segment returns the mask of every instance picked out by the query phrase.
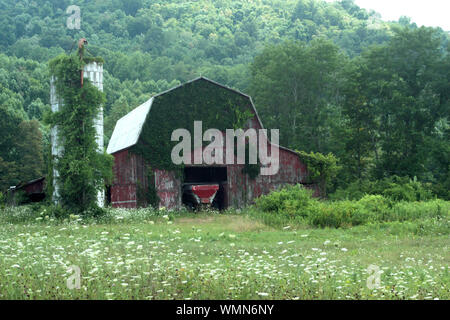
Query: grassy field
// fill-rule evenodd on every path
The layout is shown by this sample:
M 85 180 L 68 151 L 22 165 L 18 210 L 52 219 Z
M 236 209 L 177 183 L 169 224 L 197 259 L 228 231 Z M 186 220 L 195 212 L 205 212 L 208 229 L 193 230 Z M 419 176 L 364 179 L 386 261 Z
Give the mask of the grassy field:
M 442 299 L 450 299 L 449 246 L 448 221 L 404 222 L 373 224 L 345 229 L 321 229 L 304 226 L 286 226 L 274 229 L 244 214 L 197 214 L 146 216 L 142 211 L 112 210 L 114 218 L 107 221 L 84 221 L 75 216 L 62 222 L 48 217 L 42 211 L 33 221 L 11 223 L 0 219 L 0 299 Z M 80 267 L 81 288 L 68 289 L 67 283 L 76 272 L 70 266 Z M 426 232 L 430 230 L 443 223 L 447 226 L 444 232 Z

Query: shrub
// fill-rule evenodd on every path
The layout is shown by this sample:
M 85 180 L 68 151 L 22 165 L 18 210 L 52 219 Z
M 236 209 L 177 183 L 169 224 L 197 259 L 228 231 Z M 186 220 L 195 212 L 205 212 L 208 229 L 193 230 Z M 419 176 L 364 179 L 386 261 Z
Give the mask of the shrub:
M 339 159 L 332 154 L 325 155 L 317 152 L 318 153 L 310 152 L 312 153 L 307 153 L 303 151 L 296 151 L 299 155 L 302 162 L 306 164 L 309 174 L 308 178 L 309 182 L 314 183 L 318 183 L 321 189 L 324 194 L 326 193 L 326 188 L 337 175 L 342 167 L 338 165 Z
M 337 228 L 343 226 L 349 226 L 351 223 L 351 219 L 356 209 L 355 203 L 348 201 L 343 201 L 337 202 L 331 205 L 328 203 L 321 203 L 315 207 L 313 211 L 312 209 L 308 218 L 309 223 L 314 226 L 323 227 L 332 227 Z
M 447 216 L 450 210 L 450 202 L 441 200 L 423 201 L 395 201 L 396 197 L 388 198 L 378 194 L 372 195 L 366 195 L 357 201 L 352 200 L 330 201 L 320 201 L 311 197 L 311 192 L 300 185 L 286 187 L 256 200 L 256 206 L 259 210 L 252 211 L 252 215 L 263 220 L 264 223 L 275 226 L 279 226 L 294 223 L 302 224 L 306 223 L 312 226 L 321 227 L 345 227 L 390 221 L 412 221 L 422 219 L 440 219 Z M 429 193 L 422 193 L 420 186 L 416 182 L 412 182 L 398 194 L 403 194 L 405 190 L 410 190 L 414 197 L 428 197 Z
M 376 218 L 375 220 L 384 220 L 390 209 L 392 205 L 392 201 L 380 195 L 366 195 L 358 201 L 359 206 L 362 211 L 367 211 L 371 212 L 375 214 Z
M 375 203 L 382 202 L 380 199 L 375 199 L 365 198 L 363 202 L 359 201 L 352 201 L 348 200 L 333 202 L 324 202 L 319 204 L 315 209 L 310 211 L 309 222 L 311 225 L 321 227 L 334 227 L 334 228 L 355 226 L 380 221 L 382 220 L 384 213 L 384 209 L 374 209 Z
M 268 212 L 281 212 L 292 216 L 299 215 L 305 216 L 308 214 L 308 210 L 317 200 L 312 197 L 312 191 L 305 188 L 299 184 L 292 186 L 293 185 L 286 186 L 278 191 L 274 191 L 267 195 L 259 198 L 255 201 L 257 207 L 263 211 Z
M 395 201 L 423 201 L 433 199 L 432 185 L 421 183 L 415 179 L 411 180 L 410 178 L 393 176 L 393 177 L 375 181 L 363 180 L 358 180 L 350 184 L 345 188 L 338 188 L 335 193 L 328 196 L 332 200 L 342 200 L 346 199 L 351 200 L 359 200 L 367 194 L 374 195 L 382 195 Z
M 421 183 L 415 180 L 403 184 L 399 183 L 394 183 L 388 188 L 383 191 L 384 195 L 396 201 L 422 201 L 431 199 L 433 195 L 431 190 L 427 188 Z
M 364 184 L 368 184 L 370 182 L 367 180 L 359 180 L 349 184 L 346 188 L 339 188 L 333 193 L 328 195 L 329 200 L 336 200 L 334 201 L 343 200 L 358 200 L 362 198 L 368 192 L 366 191 L 370 189 L 369 187 L 364 185 Z

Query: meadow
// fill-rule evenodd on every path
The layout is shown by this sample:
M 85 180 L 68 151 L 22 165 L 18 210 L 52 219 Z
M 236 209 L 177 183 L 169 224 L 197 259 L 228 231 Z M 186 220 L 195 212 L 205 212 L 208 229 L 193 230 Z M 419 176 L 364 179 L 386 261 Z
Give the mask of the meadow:
M 449 246 L 449 216 L 419 218 L 409 221 L 394 221 L 376 222 L 345 228 L 320 228 L 284 219 L 285 225 L 277 225 L 261 219 L 262 214 L 251 210 L 231 210 L 223 213 L 211 212 L 194 213 L 146 209 L 127 210 L 123 209 L 107 209 L 107 214 L 100 218 L 82 218 L 73 214 L 62 220 L 52 216 L 44 209 L 25 206 L 17 208 L 3 208 L 0 215 L 0 299 L 422 299 L 450 299 Z M 78 267 L 80 272 L 80 288 L 68 286 Z

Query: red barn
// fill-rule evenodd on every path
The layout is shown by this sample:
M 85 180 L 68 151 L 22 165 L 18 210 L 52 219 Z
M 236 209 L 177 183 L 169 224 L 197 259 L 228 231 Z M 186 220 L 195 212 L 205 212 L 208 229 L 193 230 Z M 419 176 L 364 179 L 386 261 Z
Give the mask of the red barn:
M 250 116 L 246 122 L 244 128 L 264 129 L 250 96 L 205 78 L 200 77 L 153 97 L 119 120 L 116 125 L 107 149 L 107 153 L 114 155 L 114 180 L 110 190 L 111 203 L 113 207 L 133 208 L 148 204 L 139 190 L 153 186 L 160 200 L 159 207 L 178 208 L 183 204 L 183 183 L 192 183 L 215 182 L 221 184 L 217 196 L 220 202 L 220 208 L 234 207 L 238 208 L 252 203 L 254 199 L 286 184 L 303 184 L 315 190 L 315 194 L 319 196 L 319 187 L 307 184 L 308 171 L 296 152 L 279 146 L 279 171 L 273 175 L 258 175 L 253 178 L 243 171 L 245 164 L 184 165 L 182 177 L 170 170 L 162 169 L 152 163 L 151 158 L 166 149 L 161 149 L 170 139 L 170 129 L 181 128 L 184 120 L 189 121 L 195 116 L 195 120 L 205 121 L 211 124 L 231 114 L 230 109 L 236 104 L 242 105 L 243 110 L 250 112 Z M 169 128 L 161 127 L 161 131 L 150 131 L 156 127 L 165 125 Z M 160 157 L 170 157 L 170 151 L 169 155 L 165 154 Z M 145 130 L 153 133 L 145 135 Z M 202 111 L 208 111 L 203 117 Z M 217 129 L 224 130 L 218 124 Z M 223 154 L 227 153 L 224 147 Z M 190 124 L 186 123 L 185 129 Z M 170 122 L 175 123 L 171 127 Z
M 10 203 L 15 205 L 18 200 L 16 196 L 19 192 L 23 192 L 29 202 L 38 202 L 42 201 L 45 197 L 45 191 L 44 193 L 45 186 L 46 180 L 45 182 L 45 177 L 41 177 L 27 182 L 20 182 L 17 186 L 11 187 L 8 191 L 10 194 Z M 26 199 L 19 199 L 20 201 L 24 201 Z

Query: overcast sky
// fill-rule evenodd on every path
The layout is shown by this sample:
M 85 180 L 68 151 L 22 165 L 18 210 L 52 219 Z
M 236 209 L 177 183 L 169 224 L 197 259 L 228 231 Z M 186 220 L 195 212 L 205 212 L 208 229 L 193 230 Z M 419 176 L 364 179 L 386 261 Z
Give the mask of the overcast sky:
M 446 31 L 450 31 L 450 0 L 355 0 L 355 3 L 360 7 L 367 9 L 372 9 L 381 14 L 383 20 L 392 21 L 392 20 L 397 21 L 402 16 L 406 16 L 411 18 L 412 22 L 414 22 L 419 26 L 426 25 L 424 26 L 440 27 Z M 324 0 L 328 2 L 336 1 L 338 0 Z

